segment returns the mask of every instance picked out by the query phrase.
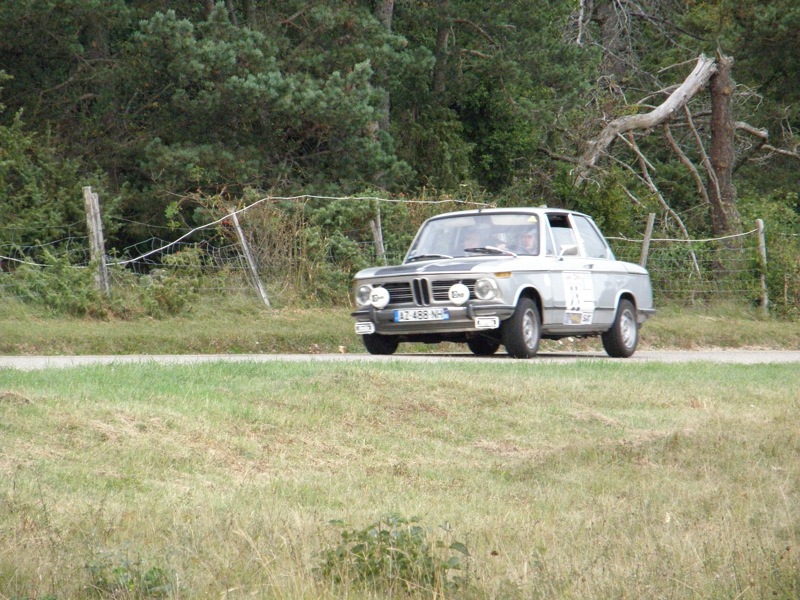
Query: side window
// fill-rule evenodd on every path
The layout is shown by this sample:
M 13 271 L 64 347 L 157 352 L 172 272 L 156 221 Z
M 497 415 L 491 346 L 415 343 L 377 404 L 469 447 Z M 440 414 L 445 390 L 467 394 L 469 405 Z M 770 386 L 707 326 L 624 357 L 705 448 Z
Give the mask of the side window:
M 559 255 L 565 246 L 570 246 L 577 245 L 577 241 L 573 230 L 566 215 L 560 214 L 549 214 L 548 219 L 555 244 L 554 254 Z
M 587 257 L 605 259 L 611 256 L 609 249 L 605 241 L 596 229 L 587 218 L 575 214 L 573 217 L 582 242 L 584 252 Z

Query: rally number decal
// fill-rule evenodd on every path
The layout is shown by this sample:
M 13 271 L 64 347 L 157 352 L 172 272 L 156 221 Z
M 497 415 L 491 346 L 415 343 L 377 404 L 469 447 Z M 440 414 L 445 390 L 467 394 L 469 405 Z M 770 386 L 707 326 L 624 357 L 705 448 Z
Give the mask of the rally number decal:
M 564 325 L 592 325 L 595 306 L 595 298 L 591 273 L 581 272 L 564 272 L 565 309 L 564 320 Z

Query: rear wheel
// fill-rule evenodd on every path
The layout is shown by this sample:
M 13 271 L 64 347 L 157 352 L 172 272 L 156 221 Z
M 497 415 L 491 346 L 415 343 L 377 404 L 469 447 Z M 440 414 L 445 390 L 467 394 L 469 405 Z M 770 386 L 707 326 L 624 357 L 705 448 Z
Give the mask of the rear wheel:
M 395 336 L 387 336 L 375 333 L 372 334 L 362 335 L 362 340 L 365 347 L 370 354 L 377 355 L 391 355 L 397 350 L 399 343 Z
M 508 354 L 515 358 L 530 358 L 536 355 L 539 346 L 541 331 L 541 321 L 538 308 L 533 300 L 524 297 L 519 299 L 515 312 L 510 318 L 503 322 L 502 331 L 502 341 Z
M 500 342 L 491 338 L 483 336 L 475 336 L 467 340 L 467 345 L 472 353 L 478 356 L 489 356 L 495 354 L 500 345 Z
M 616 316 L 613 324 L 610 330 L 602 334 L 602 341 L 604 348 L 609 356 L 617 358 L 627 358 L 633 355 L 638 342 L 638 326 L 637 313 L 635 307 L 629 300 L 624 299 L 619 302 Z

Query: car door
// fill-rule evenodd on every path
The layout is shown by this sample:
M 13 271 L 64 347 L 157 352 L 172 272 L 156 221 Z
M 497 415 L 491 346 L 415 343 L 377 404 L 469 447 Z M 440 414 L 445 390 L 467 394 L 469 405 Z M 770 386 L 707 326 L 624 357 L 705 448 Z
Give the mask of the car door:
M 590 265 L 583 254 L 583 249 L 574 224 L 567 213 L 555 212 L 548 214 L 549 232 L 552 237 L 548 242 L 548 252 L 553 258 L 551 273 L 553 304 L 545 321 L 548 330 L 555 333 L 576 334 L 589 332 L 595 329 L 595 297 L 594 282 Z
M 606 241 L 594 223 L 586 215 L 573 214 L 571 217 L 582 253 L 582 267 L 591 273 L 592 285 L 594 300 L 594 323 L 598 325 L 610 325 L 614 319 L 616 307 L 617 293 L 620 287 L 621 274 L 612 252 Z

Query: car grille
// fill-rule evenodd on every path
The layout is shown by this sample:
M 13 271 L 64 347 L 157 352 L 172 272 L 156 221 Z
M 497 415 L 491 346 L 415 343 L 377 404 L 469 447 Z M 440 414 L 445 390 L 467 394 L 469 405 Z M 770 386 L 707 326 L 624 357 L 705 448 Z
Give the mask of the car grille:
M 417 278 L 406 282 L 389 282 L 382 285 L 390 293 L 390 304 L 413 304 L 421 306 L 426 306 L 434 303 L 449 302 L 448 291 L 454 284 L 462 283 L 470 290 L 470 297 L 474 297 L 475 279 L 463 279 L 431 280 L 427 278 Z

